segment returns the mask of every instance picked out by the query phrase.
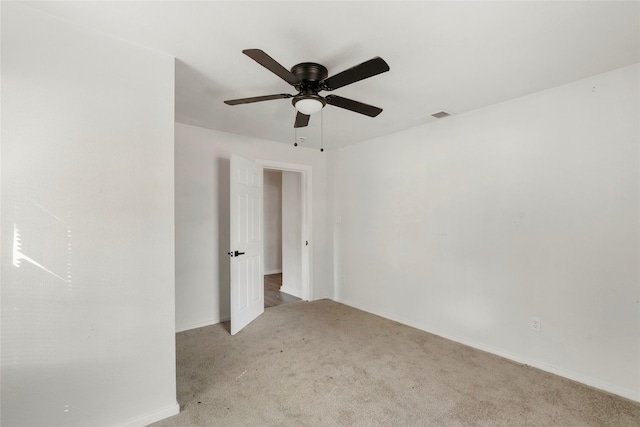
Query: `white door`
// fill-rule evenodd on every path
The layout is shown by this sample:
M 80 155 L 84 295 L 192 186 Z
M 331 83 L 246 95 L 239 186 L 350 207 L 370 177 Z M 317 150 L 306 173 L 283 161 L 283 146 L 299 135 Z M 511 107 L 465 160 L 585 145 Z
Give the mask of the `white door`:
M 230 164 L 230 264 L 231 334 L 234 335 L 264 312 L 263 251 L 262 231 L 263 217 L 263 166 L 232 154 Z

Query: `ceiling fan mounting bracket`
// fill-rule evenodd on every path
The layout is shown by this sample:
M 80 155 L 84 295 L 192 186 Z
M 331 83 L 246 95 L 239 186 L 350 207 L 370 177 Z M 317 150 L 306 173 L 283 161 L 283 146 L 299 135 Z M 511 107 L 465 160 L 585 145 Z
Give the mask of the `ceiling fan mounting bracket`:
M 291 69 L 291 73 L 297 77 L 302 82 L 306 81 L 309 82 L 318 82 L 327 78 L 328 72 L 327 68 L 320 64 L 311 62 L 304 62 L 306 63 L 295 64 Z

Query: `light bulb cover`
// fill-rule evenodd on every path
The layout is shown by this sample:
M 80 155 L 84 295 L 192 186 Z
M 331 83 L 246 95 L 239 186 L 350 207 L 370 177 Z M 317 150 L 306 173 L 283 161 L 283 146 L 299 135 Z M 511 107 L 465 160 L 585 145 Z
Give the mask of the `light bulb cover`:
M 303 114 L 308 115 L 314 114 L 322 109 L 326 103 L 322 97 L 316 96 L 304 96 L 293 100 L 294 105 L 297 111 Z

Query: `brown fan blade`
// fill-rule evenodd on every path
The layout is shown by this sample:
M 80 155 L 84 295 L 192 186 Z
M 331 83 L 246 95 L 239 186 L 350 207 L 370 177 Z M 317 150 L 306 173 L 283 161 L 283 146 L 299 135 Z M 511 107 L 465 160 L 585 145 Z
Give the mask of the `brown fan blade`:
M 296 117 L 295 121 L 294 128 L 305 127 L 308 125 L 310 117 L 309 115 L 306 115 L 298 111 Z
M 380 108 L 366 104 L 346 98 L 334 95 L 329 95 L 324 98 L 328 104 L 355 112 L 372 117 L 375 117 L 380 114 L 383 110 Z
M 273 94 L 275 95 L 270 95 L 254 97 L 229 100 L 224 101 L 225 104 L 231 105 L 235 105 L 244 104 L 269 100 L 289 98 L 293 97 L 293 95 L 287 94 Z
M 390 70 L 388 65 L 381 57 L 376 57 L 371 59 L 328 78 L 321 82 L 321 87 L 326 90 L 333 90 L 353 83 L 376 75 Z
M 242 52 L 264 67 L 284 80 L 289 84 L 294 85 L 300 82 L 299 78 L 292 73 L 263 51 L 259 49 L 244 49 Z

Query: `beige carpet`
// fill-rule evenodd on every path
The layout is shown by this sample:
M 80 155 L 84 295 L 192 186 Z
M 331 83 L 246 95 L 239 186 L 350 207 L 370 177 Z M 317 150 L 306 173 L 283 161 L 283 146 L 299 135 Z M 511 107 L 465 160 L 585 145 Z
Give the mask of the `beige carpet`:
M 327 300 L 312 302 L 298 302 L 271 308 L 236 336 L 229 336 L 228 324 L 219 324 L 177 334 L 177 365 L 178 398 L 182 413 L 155 424 L 159 426 L 640 426 L 640 404 L 460 344 Z

